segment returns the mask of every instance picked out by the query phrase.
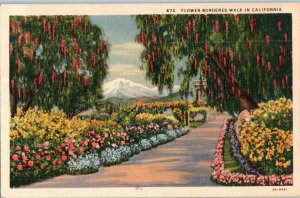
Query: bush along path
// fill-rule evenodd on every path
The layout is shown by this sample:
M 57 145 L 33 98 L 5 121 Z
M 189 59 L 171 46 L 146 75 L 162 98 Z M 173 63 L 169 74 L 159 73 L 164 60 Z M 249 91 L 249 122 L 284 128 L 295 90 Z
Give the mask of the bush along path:
M 219 114 L 210 117 L 209 121 L 205 124 L 195 129 L 191 129 L 188 134 L 178 138 L 174 141 L 141 153 L 132 157 L 127 161 L 117 165 L 108 167 L 101 167 L 97 173 L 85 175 L 64 175 L 53 178 L 25 186 L 26 188 L 65 187 L 136 187 L 159 186 L 211 186 L 216 184 L 210 180 L 211 168 L 211 162 L 215 145 L 221 129 L 225 120 L 231 116 L 224 114 Z M 127 153 L 128 158 L 132 153 L 132 151 L 148 150 L 155 141 L 153 137 L 149 140 L 141 140 L 140 145 L 135 144 L 131 146 L 131 151 L 126 147 L 121 147 L 115 150 L 109 149 L 103 151 L 100 155 L 100 163 L 106 165 L 117 163 L 122 161 L 120 153 Z M 155 139 L 168 141 L 164 135 L 157 135 Z M 83 159 L 81 166 L 85 166 Z M 95 163 L 97 163 L 96 157 L 94 157 Z M 173 131 L 174 138 L 176 132 Z M 99 164 L 93 164 L 96 166 Z M 79 167 L 77 165 L 73 167 Z
M 240 129 L 236 132 L 233 120 L 229 120 L 224 124 L 219 137 L 215 154 L 212 164 L 213 169 L 212 176 L 212 180 L 223 185 L 267 185 L 271 186 L 280 185 L 293 185 L 292 150 L 293 152 L 292 135 L 292 100 L 281 98 L 277 100 L 259 104 L 259 109 L 250 112 L 249 118 L 245 120 Z M 231 145 L 230 151 L 232 156 L 236 161 L 242 171 L 233 172 L 227 168 L 228 164 L 228 158 L 224 155 L 226 147 L 225 143 L 228 137 Z

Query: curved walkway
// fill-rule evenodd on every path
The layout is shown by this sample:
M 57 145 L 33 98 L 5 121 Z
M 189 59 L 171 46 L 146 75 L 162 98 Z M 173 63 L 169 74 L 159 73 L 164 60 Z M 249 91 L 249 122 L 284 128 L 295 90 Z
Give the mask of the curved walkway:
M 144 187 L 183 186 L 212 186 L 217 185 L 210 180 L 211 168 L 210 166 L 215 149 L 219 133 L 226 118 L 227 120 L 230 116 L 226 114 L 216 114 L 206 124 L 197 128 L 193 129 L 186 135 L 178 138 L 174 141 L 150 150 L 142 152 L 132 157 L 128 161 L 121 164 L 109 167 L 103 167 L 97 173 L 86 175 L 63 175 L 40 182 L 25 186 L 25 188 L 45 188 L 49 187 L 54 188 L 65 187 L 63 188 L 76 187 Z

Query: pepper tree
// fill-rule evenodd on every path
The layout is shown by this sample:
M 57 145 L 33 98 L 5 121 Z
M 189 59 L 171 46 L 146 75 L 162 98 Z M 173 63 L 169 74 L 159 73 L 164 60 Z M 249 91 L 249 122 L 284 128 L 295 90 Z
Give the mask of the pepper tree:
M 10 19 L 10 42 L 9 46 L 10 66 L 10 94 L 11 116 L 15 115 L 17 107 L 21 106 L 24 113 L 29 107 L 36 106 L 49 110 L 56 106 L 62 110 L 70 117 L 71 117 L 86 109 L 91 107 L 97 103 L 102 96 L 102 85 L 107 73 L 106 59 L 108 58 L 109 44 L 102 39 L 103 31 L 97 26 L 92 24 L 89 16 L 12 16 Z
M 135 39 L 145 47 L 140 56 L 144 66 L 142 67 L 146 72 L 146 78 L 156 85 L 160 91 L 164 88 L 172 90 L 174 83 L 175 67 L 178 67 L 178 75 L 183 77 L 181 84 L 181 94 L 188 95 L 191 85 L 191 79 L 195 77 L 207 81 L 206 95 L 209 104 L 216 107 L 221 111 L 226 110 L 232 113 L 244 109 L 250 110 L 258 107 L 257 103 L 283 96 L 288 98 L 292 97 L 292 20 L 290 14 L 260 14 L 255 15 L 140 15 L 136 17 L 136 23 L 140 32 Z M 186 61 L 185 65 L 181 67 L 174 63 L 176 59 Z

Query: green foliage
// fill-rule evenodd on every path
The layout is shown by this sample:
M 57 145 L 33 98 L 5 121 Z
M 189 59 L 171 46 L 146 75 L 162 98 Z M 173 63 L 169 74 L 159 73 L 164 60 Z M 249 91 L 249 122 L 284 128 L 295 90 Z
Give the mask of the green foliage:
M 179 123 L 177 119 L 172 116 L 168 116 L 163 114 L 155 114 L 143 113 L 136 115 L 135 121 L 137 125 L 145 125 L 153 123 L 157 123 L 157 124 L 161 125 L 165 122 L 166 122 L 172 125 L 178 125 Z
M 248 93 L 255 102 L 259 102 L 277 98 L 283 96 L 290 98 L 292 97 L 292 45 L 291 14 L 260 14 L 258 15 L 140 15 L 136 17 L 136 22 L 140 32 L 137 36 L 136 40 L 144 46 L 144 50 L 141 55 L 141 59 L 143 62 L 143 68 L 146 72 L 146 79 L 148 79 L 161 90 L 165 88 L 172 90 L 174 83 L 174 75 L 180 76 L 181 82 L 181 87 L 187 97 L 190 92 L 192 80 L 196 78 L 207 81 L 207 87 L 206 92 L 209 105 L 216 106 L 218 110 L 226 110 L 232 113 L 240 111 L 242 108 L 238 100 L 241 92 Z M 222 73 L 211 57 L 211 53 L 218 53 L 222 60 L 226 75 Z M 175 59 L 185 61 L 187 63 L 183 66 L 175 64 Z M 237 89 L 231 82 L 233 78 L 241 88 Z M 177 75 L 174 71 L 178 71 Z
M 224 159 L 224 165 L 225 170 L 227 170 L 231 172 L 238 173 L 243 173 L 243 171 L 240 166 L 237 162 L 232 155 L 230 151 L 230 142 L 227 135 L 226 136 L 224 140 L 224 150 L 223 148 L 224 154 L 223 153 Z
M 102 31 L 98 26 L 92 24 L 89 16 L 30 16 L 26 17 L 16 16 L 12 16 L 10 19 L 10 92 L 11 96 L 15 102 L 10 104 L 12 106 L 28 104 L 28 106 L 33 106 L 37 105 L 45 109 L 50 110 L 54 105 L 65 112 L 70 117 L 80 112 L 97 104 L 102 95 L 102 85 L 107 73 L 106 60 L 108 56 L 109 44 L 103 40 Z

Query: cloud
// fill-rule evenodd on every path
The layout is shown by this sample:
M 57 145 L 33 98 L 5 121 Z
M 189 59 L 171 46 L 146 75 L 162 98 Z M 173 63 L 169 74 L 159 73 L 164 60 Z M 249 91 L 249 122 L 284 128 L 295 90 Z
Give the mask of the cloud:
M 145 76 L 145 71 L 142 70 L 138 67 L 140 66 L 129 64 L 123 64 L 119 63 L 121 64 L 115 64 L 109 65 L 109 76 L 113 76 L 128 77 L 138 76 L 143 77 Z
M 143 49 L 143 46 L 139 44 L 132 42 L 125 42 L 127 43 L 115 44 L 117 45 L 112 45 L 111 50 L 111 55 L 120 56 L 134 56 L 139 57 Z

